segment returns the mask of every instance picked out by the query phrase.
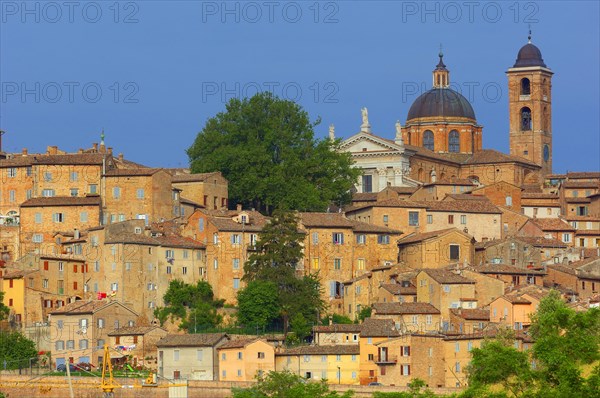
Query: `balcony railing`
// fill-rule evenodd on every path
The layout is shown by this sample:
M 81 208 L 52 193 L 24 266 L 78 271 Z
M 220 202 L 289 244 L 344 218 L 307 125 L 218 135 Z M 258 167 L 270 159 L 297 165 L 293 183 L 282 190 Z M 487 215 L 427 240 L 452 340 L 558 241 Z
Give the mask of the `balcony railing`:
M 379 365 L 392 365 L 397 363 L 397 357 L 395 356 L 380 356 L 379 358 L 375 360 L 375 363 Z

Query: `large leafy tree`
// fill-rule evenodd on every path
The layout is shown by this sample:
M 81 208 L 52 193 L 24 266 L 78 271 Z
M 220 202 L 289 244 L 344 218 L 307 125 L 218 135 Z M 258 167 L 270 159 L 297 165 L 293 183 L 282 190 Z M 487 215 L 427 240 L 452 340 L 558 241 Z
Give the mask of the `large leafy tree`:
M 326 381 L 314 382 L 308 382 L 303 378 L 288 371 L 282 372 L 270 372 L 264 376 L 258 376 L 256 385 L 246 389 L 233 389 L 233 398 L 350 398 L 354 396 L 353 391 L 348 391 L 342 394 L 334 391 L 330 391 Z
M 240 290 L 237 295 L 238 303 L 238 319 L 240 323 L 246 326 L 251 326 L 259 328 L 266 328 L 276 319 L 280 317 L 281 313 L 281 306 L 279 302 L 279 292 L 276 284 L 270 281 L 254 280 L 247 285 L 246 288 Z
M 6 319 L 8 316 L 10 311 L 9 307 L 6 306 L 3 301 L 4 293 L 5 292 L 0 292 L 0 321 Z
M 29 366 L 30 362 L 34 363 L 38 356 L 38 352 L 35 343 L 26 337 L 21 332 L 15 331 L 2 331 L 0 334 L 0 367 L 3 369 L 14 369 L 25 368 Z
M 191 334 L 207 328 L 215 327 L 221 322 L 222 318 L 217 312 L 217 308 L 224 306 L 222 300 L 215 300 L 212 288 L 208 282 L 202 281 L 198 281 L 196 285 L 187 284 L 180 280 L 174 280 L 169 283 L 169 286 L 163 298 L 165 303 L 165 307 L 160 307 L 155 310 L 155 315 L 160 321 L 162 325 L 169 317 L 173 319 L 180 319 L 180 329 L 188 330 Z
M 346 203 L 350 198 L 349 192 L 361 172 L 352 166 L 351 155 L 337 151 L 340 141 L 321 140 L 315 139 L 313 129 L 320 121 L 311 124 L 307 112 L 294 102 L 280 99 L 267 92 L 258 94 L 249 99 L 231 99 L 226 106 L 226 110 L 209 119 L 187 152 L 193 173 L 208 172 L 218 170 L 229 180 L 229 195 L 231 203 L 241 203 L 269 214 L 276 208 L 310 211 L 322 211 L 332 203 Z
M 302 261 L 302 246 L 303 234 L 298 231 L 298 223 L 295 213 L 277 210 L 271 221 L 263 229 L 257 243 L 257 251 L 250 256 L 244 267 L 245 274 L 243 279 L 251 285 L 257 281 L 265 281 L 273 284 L 277 290 L 280 315 L 283 321 L 284 330 L 287 331 L 288 321 L 298 314 L 302 314 L 307 323 L 311 324 L 317 321 L 319 312 L 323 309 L 324 304 L 321 299 L 321 287 L 318 275 L 314 274 L 302 276 L 296 276 L 296 265 Z M 261 319 L 255 319 L 250 324 L 256 324 Z

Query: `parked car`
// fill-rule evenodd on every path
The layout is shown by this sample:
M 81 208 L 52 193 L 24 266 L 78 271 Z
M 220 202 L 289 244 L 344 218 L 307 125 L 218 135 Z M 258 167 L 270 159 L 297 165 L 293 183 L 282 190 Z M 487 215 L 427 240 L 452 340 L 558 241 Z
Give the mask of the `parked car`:
M 57 367 L 57 371 L 66 372 L 66 364 L 62 363 L 64 364 L 59 364 Z M 74 372 L 79 370 L 75 364 L 69 363 L 69 370 L 70 372 Z
M 383 386 L 383 384 L 379 382 L 371 382 L 367 385 L 370 386 Z
M 83 362 L 81 362 L 74 366 L 79 369 L 77 370 L 91 371 L 93 366 L 91 363 Z

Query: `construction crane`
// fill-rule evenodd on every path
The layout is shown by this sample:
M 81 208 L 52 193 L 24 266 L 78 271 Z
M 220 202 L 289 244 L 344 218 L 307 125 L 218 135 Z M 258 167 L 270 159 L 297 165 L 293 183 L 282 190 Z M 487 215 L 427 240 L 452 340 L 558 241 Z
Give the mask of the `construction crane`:
M 111 362 L 110 358 L 109 347 L 105 344 L 102 365 L 102 371 L 101 388 L 103 392 L 103 398 L 114 398 L 114 389 L 118 387 L 114 382 Z

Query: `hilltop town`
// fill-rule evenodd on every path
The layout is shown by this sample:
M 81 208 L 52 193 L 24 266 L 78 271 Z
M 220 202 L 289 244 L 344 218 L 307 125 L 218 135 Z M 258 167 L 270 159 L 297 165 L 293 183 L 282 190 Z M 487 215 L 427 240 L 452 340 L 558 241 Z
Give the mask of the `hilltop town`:
M 310 332 L 290 344 L 287 324 L 272 328 L 236 323 L 239 292 L 247 286 L 244 268 L 251 256 L 260 254 L 261 233 L 275 220 L 271 214 L 230 201 L 230 182 L 221 170 L 194 174 L 187 168 L 149 168 L 113 151 L 103 133 L 99 143 L 72 152 L 50 145 L 45 153 L 0 153 L 0 287 L 8 313 L 1 327 L 23 332 L 42 351 L 50 354 L 52 370 L 69 363 L 99 365 L 105 344 L 112 348 L 112 361 L 153 370 L 163 378 L 243 382 L 269 371 L 290 371 L 306 379 L 325 380 L 332 384 L 405 386 L 418 377 L 431 387 L 465 387 L 472 349 L 507 329 L 513 330 L 515 348 L 526 352 L 535 341 L 528 331 L 541 300 L 555 290 L 573 310 L 581 312 L 600 305 L 600 170 L 552 174 L 552 73 L 538 48 L 530 42 L 520 49 L 515 63 L 508 71 L 510 154 L 482 147 L 483 130 L 468 99 L 450 88 L 450 73 L 441 54 L 433 72 L 433 87 L 414 101 L 402 126 L 399 121 L 390 137 L 374 133 L 365 107 L 362 111 L 362 124 L 342 140 L 331 125 L 328 139 L 337 143 L 337 150 L 349 155 L 359 173 L 349 204 L 332 203 L 325 212 L 294 211 L 302 254 L 293 271 L 298 278 L 317 275 L 324 307 L 315 319 L 306 319 Z M 171 305 L 164 299 L 176 281 L 193 287 L 204 281 L 212 290 L 216 324 L 188 323 L 181 329 L 178 317 L 158 318 L 156 310 Z

